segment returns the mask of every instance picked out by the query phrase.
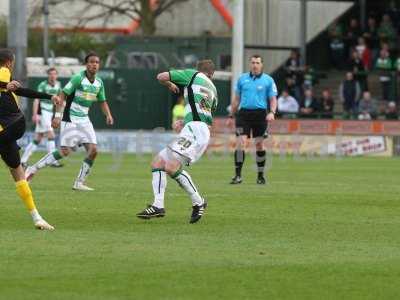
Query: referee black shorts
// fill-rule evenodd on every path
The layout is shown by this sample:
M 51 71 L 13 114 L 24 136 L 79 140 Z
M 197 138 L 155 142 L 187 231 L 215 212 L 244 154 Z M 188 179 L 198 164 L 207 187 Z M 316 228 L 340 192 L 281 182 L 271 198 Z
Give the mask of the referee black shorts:
M 240 109 L 237 115 L 236 120 L 236 136 L 245 135 L 250 138 L 252 136 L 253 138 L 260 137 L 266 137 L 267 124 L 266 117 L 266 110 L 262 109 L 251 110 L 245 109 Z
M 25 130 L 25 120 L 23 117 L 18 120 L 10 125 L 2 131 L 0 133 L 0 155 L 2 159 L 6 164 L 10 168 L 15 169 L 21 164 L 19 152 L 20 148 L 17 143 L 17 140 L 21 138 L 24 134 Z

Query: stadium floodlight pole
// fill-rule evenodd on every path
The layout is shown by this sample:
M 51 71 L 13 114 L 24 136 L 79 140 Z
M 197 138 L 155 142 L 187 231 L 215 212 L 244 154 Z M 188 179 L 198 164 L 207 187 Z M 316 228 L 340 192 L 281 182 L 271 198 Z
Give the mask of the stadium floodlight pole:
M 300 31 L 300 52 L 304 66 L 305 65 L 307 64 L 307 53 L 306 49 L 307 43 L 307 0 L 300 0 L 300 27 L 299 25 Z
M 24 85 L 25 85 L 26 81 L 26 65 L 27 43 L 27 0 L 14 0 L 9 2 L 9 16 L 8 35 L 8 39 L 7 43 L 9 48 L 15 53 L 15 60 L 14 77 Z
M 44 64 L 47 65 L 48 65 L 49 52 L 49 13 L 48 0 L 43 0 L 43 15 L 44 19 L 43 34 L 43 52 Z
M 233 16 L 234 20 L 233 24 L 232 41 L 232 68 L 231 66 L 232 71 L 231 92 L 231 98 L 234 94 L 234 89 L 235 83 L 240 75 L 243 71 L 244 49 L 244 0 L 236 0 L 234 4 L 233 11 Z

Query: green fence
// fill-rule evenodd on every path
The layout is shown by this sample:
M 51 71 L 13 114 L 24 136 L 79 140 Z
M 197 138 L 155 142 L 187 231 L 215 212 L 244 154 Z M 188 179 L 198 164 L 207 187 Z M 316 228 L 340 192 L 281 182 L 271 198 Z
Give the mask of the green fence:
M 170 93 L 165 87 L 160 85 L 156 79 L 157 71 L 148 70 L 108 69 L 103 71 L 100 75 L 104 80 L 107 98 L 115 119 L 114 129 L 152 129 L 158 127 L 171 128 L 172 108 L 175 102 L 175 96 Z M 215 82 L 219 95 L 219 105 L 215 115 L 226 115 L 226 108 L 230 102 L 230 81 L 222 81 L 216 80 Z M 98 105 L 94 104 L 91 109 L 90 116 L 94 124 L 95 128 L 107 128 L 104 117 Z M 46 78 L 30 78 L 29 85 L 32 88 L 36 88 L 39 82 Z M 59 78 L 64 85 L 67 82 L 68 78 Z

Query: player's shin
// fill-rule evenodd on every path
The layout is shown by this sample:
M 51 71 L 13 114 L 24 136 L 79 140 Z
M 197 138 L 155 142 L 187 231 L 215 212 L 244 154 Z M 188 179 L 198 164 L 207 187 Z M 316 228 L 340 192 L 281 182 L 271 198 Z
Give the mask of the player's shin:
M 48 139 L 47 144 L 47 152 L 50 153 L 54 152 L 56 150 L 55 141 L 54 139 Z
M 88 158 L 85 158 L 83 162 L 77 178 L 76 177 L 76 182 L 84 183 L 87 177 L 90 173 L 90 171 L 93 165 L 94 161 Z
M 190 176 L 185 170 L 178 170 L 175 174 L 171 175 L 172 178 L 177 181 L 178 184 L 187 192 L 191 199 L 193 204 L 193 206 L 200 206 L 204 204 L 204 199 L 201 197 Z
M 166 173 L 164 170 L 160 169 L 153 169 L 152 172 L 152 184 L 154 197 L 154 201 L 152 205 L 158 208 L 164 208 L 164 196 L 167 184 L 167 180 Z
M 21 158 L 21 162 L 22 164 L 26 164 L 28 161 L 30 157 L 36 150 L 39 143 L 38 141 L 34 140 L 26 147 L 23 154 Z
M 31 215 L 34 222 L 36 222 L 42 219 L 37 210 L 34 201 L 33 197 L 32 192 L 29 185 L 26 180 L 21 180 L 17 182 L 16 183 L 16 189 L 17 193 L 21 199 L 24 203 Z
M 57 150 L 54 151 L 46 155 L 31 167 L 35 170 L 35 171 L 43 168 L 47 166 L 49 166 L 53 164 L 57 161 L 62 159 L 63 157 L 59 151 Z
M 256 160 L 257 164 L 258 174 L 259 177 L 264 175 L 265 164 L 266 160 L 266 151 L 264 150 L 262 151 L 256 151 Z
M 235 150 L 234 154 L 235 172 L 236 176 L 237 176 L 241 177 L 241 173 L 243 164 L 245 159 L 245 151 L 243 150 Z

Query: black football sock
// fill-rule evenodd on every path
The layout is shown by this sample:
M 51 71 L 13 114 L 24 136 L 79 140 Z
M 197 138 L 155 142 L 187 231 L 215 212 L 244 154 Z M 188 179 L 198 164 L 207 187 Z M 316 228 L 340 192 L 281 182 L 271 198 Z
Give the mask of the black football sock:
M 266 151 L 264 150 L 262 151 L 256 151 L 256 159 L 258 171 L 258 177 L 263 177 L 264 173 L 265 164 L 266 160 Z
M 241 150 L 235 150 L 234 155 L 235 166 L 235 170 L 236 176 L 242 177 L 241 176 L 241 172 L 242 168 L 245 158 L 245 151 Z

